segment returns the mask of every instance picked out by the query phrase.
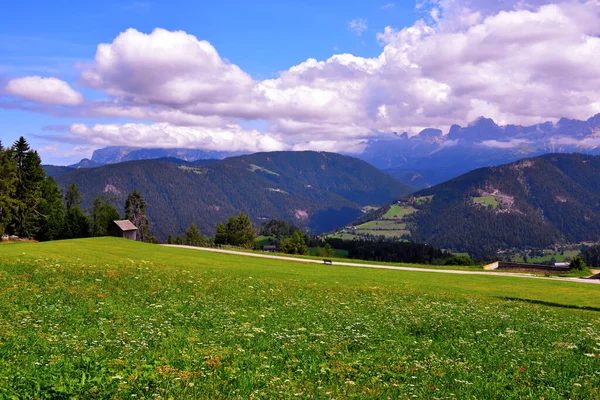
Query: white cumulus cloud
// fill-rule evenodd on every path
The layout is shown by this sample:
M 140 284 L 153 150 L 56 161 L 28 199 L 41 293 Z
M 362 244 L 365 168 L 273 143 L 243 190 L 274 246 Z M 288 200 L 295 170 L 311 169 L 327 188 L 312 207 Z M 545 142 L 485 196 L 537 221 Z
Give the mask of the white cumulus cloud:
M 22 98 L 26 100 L 49 105 L 77 105 L 83 102 L 83 95 L 71 88 L 67 82 L 52 77 L 48 78 L 44 78 L 39 76 L 30 76 L 10 80 L 5 87 L 5 92 L 10 95 Z
M 214 104 L 232 102 L 237 96 L 249 94 L 252 87 L 252 78 L 238 67 L 221 58 L 217 51 L 209 42 L 199 40 L 194 36 L 181 31 L 172 32 L 162 29 L 155 29 L 151 34 L 144 34 L 132 28 L 122 33 L 110 44 L 99 44 L 93 67 L 83 74 L 84 81 L 92 87 L 102 90 L 120 99 L 140 104 L 164 104 L 174 106 L 182 106 L 194 103 L 203 103 Z
M 270 136 L 254 130 L 246 130 L 237 125 L 228 125 L 218 128 L 176 126 L 165 123 L 148 124 L 129 123 L 125 124 L 99 124 L 89 127 L 84 124 L 71 124 L 69 139 L 82 141 L 101 146 L 115 145 L 120 146 L 130 146 L 134 144 L 139 147 L 156 148 L 193 148 L 216 151 L 247 152 L 274 151 L 288 149 L 285 144 Z
M 280 72 L 274 79 L 255 80 L 239 67 L 223 58 L 211 44 L 185 32 L 156 29 L 148 34 L 129 28 L 111 42 L 99 44 L 94 61 L 82 75 L 82 83 L 109 96 L 109 100 L 87 103 L 86 115 L 153 121 L 149 124 L 104 125 L 92 127 L 75 125 L 70 134 L 105 144 L 146 145 L 144 139 L 151 145 L 224 149 L 229 145 L 249 151 L 290 148 L 323 148 L 337 151 L 358 150 L 366 140 L 397 132 L 415 134 L 425 127 L 446 129 L 454 123 L 465 125 L 483 115 L 501 124 L 531 124 L 563 117 L 585 119 L 600 111 L 600 4 L 598 0 L 565 1 L 509 0 L 494 2 L 482 0 L 424 0 L 419 5 L 424 18 L 405 28 L 386 27 L 376 36 L 383 48 L 376 57 L 361 57 L 351 54 L 336 54 L 324 60 L 310 59 Z M 54 90 L 26 91 L 6 88 L 6 93 L 46 104 L 79 104 L 83 97 L 58 79 L 32 77 L 54 85 Z M 358 34 L 367 30 L 367 21 L 358 19 L 348 25 Z M 265 132 L 242 129 L 243 121 L 259 121 Z M 40 96 L 49 92 L 63 92 L 62 96 Z M 13 80 L 7 86 L 23 87 Z M 490 142 L 492 146 L 506 146 Z

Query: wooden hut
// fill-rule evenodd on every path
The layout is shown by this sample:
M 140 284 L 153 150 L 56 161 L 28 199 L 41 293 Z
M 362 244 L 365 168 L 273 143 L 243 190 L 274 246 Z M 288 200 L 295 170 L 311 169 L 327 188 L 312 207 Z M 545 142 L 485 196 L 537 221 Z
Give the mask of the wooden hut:
M 110 235 L 124 238 L 132 240 L 137 240 L 137 233 L 138 229 L 131 221 L 127 220 L 117 220 L 119 221 L 114 221 L 109 231 Z

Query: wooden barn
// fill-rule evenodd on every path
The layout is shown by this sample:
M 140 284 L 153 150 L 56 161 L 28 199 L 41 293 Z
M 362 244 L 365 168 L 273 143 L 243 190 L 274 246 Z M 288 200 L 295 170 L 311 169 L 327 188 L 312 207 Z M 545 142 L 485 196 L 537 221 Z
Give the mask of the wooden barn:
M 114 221 L 109 231 L 110 235 L 124 238 L 132 240 L 137 240 L 137 233 L 138 229 L 133 223 L 128 220 L 117 220 L 119 221 Z

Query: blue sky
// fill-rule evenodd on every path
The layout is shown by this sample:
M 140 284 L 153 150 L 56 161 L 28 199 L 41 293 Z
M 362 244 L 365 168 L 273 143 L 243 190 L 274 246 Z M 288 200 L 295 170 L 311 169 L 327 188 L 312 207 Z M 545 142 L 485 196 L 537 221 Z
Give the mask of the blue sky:
M 0 82 L 23 75 L 54 76 L 77 86 L 78 74 L 74 64 L 89 62 L 93 59 L 98 44 L 110 42 L 121 32 L 132 27 L 144 32 L 150 32 L 157 27 L 173 30 L 182 30 L 212 43 L 223 57 L 228 59 L 257 79 L 276 77 L 277 73 L 310 58 L 325 59 L 336 53 L 346 52 L 369 57 L 378 55 L 382 49 L 374 34 L 388 25 L 403 27 L 412 23 L 418 17 L 413 2 L 326 1 L 302 1 L 221 1 L 217 2 L 199 1 L 113 1 L 95 2 L 49 1 L 12 2 L 3 6 L 4 21 L 0 27 Z M 81 120 L 13 110 L 0 109 L 0 139 L 7 145 L 24 134 L 37 148 L 46 144 L 33 135 L 45 134 L 40 127 L 73 123 Z M 369 28 L 359 36 L 349 29 L 349 21 L 363 19 Z M 49 162 L 64 163 L 63 157 L 46 156 Z M 86 122 L 123 121 L 128 119 L 94 119 Z M 67 157 L 69 162 L 79 159 L 76 155 Z
M 600 15 L 592 0 L 543 1 L 421 0 L 416 1 L 304 1 L 220 1 L 75 2 L 53 1 L 13 2 L 4 6 L 0 35 L 0 139 L 7 145 L 23 134 L 41 153 L 45 163 L 65 164 L 76 161 L 98 147 L 127 144 L 144 147 L 190 147 L 221 150 L 234 149 L 248 151 L 314 148 L 360 152 L 366 141 L 405 131 L 415 135 L 426 126 L 447 130 L 452 123 L 466 124 L 483 114 L 501 123 L 533 123 L 565 117 L 586 118 L 600 111 L 598 69 L 592 60 L 597 53 Z M 582 81 L 561 82 L 565 72 L 580 69 Z M 94 61 L 99 44 L 108 45 L 100 60 Z
M 394 3 L 370 1 L 311 1 L 221 1 L 217 2 L 199 1 L 174 1 L 124 2 L 120 1 L 88 2 L 52 1 L 14 2 L 3 7 L 4 18 L 0 31 L 2 39 L 2 66 L 47 67 L 50 62 L 66 77 L 73 75 L 69 63 L 93 58 L 97 44 L 112 41 L 117 34 L 131 27 L 148 33 L 158 26 L 170 30 L 182 30 L 212 43 L 222 55 L 257 77 L 267 77 L 309 58 L 325 59 L 337 52 L 347 52 L 363 56 L 379 55 L 381 48 L 374 34 L 387 26 L 403 27 L 412 24 L 418 17 L 414 2 L 408 1 Z M 365 19 L 369 29 L 359 37 L 348 30 L 348 22 L 356 19 Z

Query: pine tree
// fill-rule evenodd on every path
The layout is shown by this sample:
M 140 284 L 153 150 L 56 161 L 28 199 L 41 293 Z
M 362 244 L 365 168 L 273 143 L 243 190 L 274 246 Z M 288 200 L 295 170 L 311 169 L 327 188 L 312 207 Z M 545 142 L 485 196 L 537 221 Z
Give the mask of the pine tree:
M 105 199 L 104 195 L 96 197 L 93 203 L 92 214 L 92 236 L 98 237 L 99 236 L 106 236 L 113 221 L 121 219 L 116 209 Z
M 4 234 L 6 228 L 12 219 L 15 205 L 16 183 L 17 179 L 16 170 L 16 164 L 14 159 L 11 154 L 11 149 L 4 149 L 0 140 L 0 236 Z
M 234 236 L 234 241 L 236 246 L 248 248 L 252 248 L 255 236 L 255 232 L 250 219 L 245 213 L 241 212 L 240 213 L 237 218 L 236 223 L 236 228 Z
M 185 232 L 184 237 L 185 244 L 193 246 L 201 246 L 206 244 L 206 240 L 203 236 L 198 230 L 195 224 L 192 224 L 189 229 Z
M 227 229 L 225 225 L 221 222 L 219 222 L 216 227 L 215 244 L 219 245 L 223 245 L 228 244 Z
M 12 152 L 13 158 L 16 164 L 16 180 L 15 209 L 14 216 L 12 220 L 12 226 L 14 233 L 21 237 L 33 237 L 37 232 L 39 228 L 39 222 L 41 215 L 38 208 L 42 198 L 41 189 L 42 183 L 45 178 L 45 173 L 41 165 L 41 161 L 36 151 L 31 151 L 29 146 L 25 139 L 22 137 L 14 143 Z
M 323 256 L 326 257 L 332 257 L 336 254 L 335 253 L 332 247 L 329 243 L 326 243 L 323 249 Z
M 252 248 L 255 236 L 255 232 L 250 219 L 245 213 L 241 212 L 238 217 L 230 216 L 225 226 L 220 222 L 217 224 L 216 229 L 215 244 L 224 244 L 247 248 Z
M 52 177 L 47 177 L 42 184 L 42 198 L 39 209 L 42 215 L 40 221 L 40 229 L 37 235 L 37 239 L 42 241 L 62 239 L 64 233 L 65 207 L 62 200 L 62 195 L 60 189 Z
M 300 231 L 295 231 L 290 237 L 283 240 L 280 246 L 281 250 L 285 253 L 290 254 L 298 254 L 303 255 L 308 254 L 308 248 L 306 244 L 306 239 L 304 233 Z
M 138 240 L 146 242 L 150 241 L 152 237 L 148 218 L 147 218 L 145 210 L 147 205 L 140 193 L 136 189 L 127 197 L 125 206 L 126 218 L 132 222 L 138 229 Z
M 80 207 L 81 195 L 76 185 L 72 183 L 68 188 L 65 197 L 65 202 L 67 210 L 65 217 L 65 228 L 63 237 L 68 239 L 90 237 L 91 223 L 89 216 L 85 214 Z
M 64 238 L 68 239 L 89 237 L 90 235 L 91 222 L 89 216 L 84 213 L 79 206 L 73 206 L 66 212 L 65 219 L 65 227 L 63 235 Z
M 65 195 L 65 202 L 67 210 L 68 210 L 75 206 L 79 206 L 81 202 L 82 196 L 79 190 L 75 184 L 70 184 Z

